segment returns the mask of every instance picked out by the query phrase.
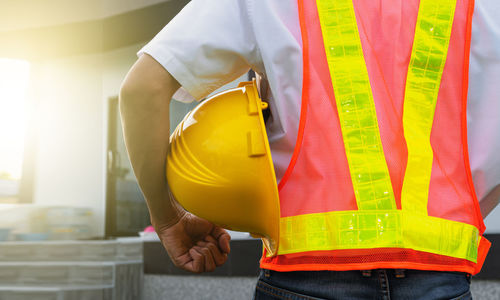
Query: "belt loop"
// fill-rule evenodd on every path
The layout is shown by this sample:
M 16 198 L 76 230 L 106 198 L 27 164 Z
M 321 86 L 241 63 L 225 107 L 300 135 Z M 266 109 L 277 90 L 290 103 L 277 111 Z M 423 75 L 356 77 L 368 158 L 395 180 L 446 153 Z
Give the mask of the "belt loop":
M 372 273 L 372 270 L 362 270 L 361 272 L 363 277 L 371 277 Z
M 394 270 L 395 272 L 395 277 L 398 278 L 404 278 L 406 277 L 405 272 L 405 270 L 403 269 L 396 269 Z

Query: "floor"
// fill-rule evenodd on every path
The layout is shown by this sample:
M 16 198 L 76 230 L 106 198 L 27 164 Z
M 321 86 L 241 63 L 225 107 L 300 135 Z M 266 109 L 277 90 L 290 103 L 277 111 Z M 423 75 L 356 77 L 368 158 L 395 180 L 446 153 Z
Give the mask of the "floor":
M 252 299 L 253 292 L 256 280 L 256 277 L 228 277 L 184 276 L 154 275 L 144 275 L 143 300 L 150 300 L 167 299 L 171 300 L 200 299 Z M 471 288 L 474 300 L 485 300 L 500 299 L 500 280 L 473 280 Z
M 144 275 L 143 300 L 147 300 L 170 299 L 174 300 L 201 299 L 252 299 L 253 292 L 256 281 L 256 277 L 218 277 L 184 276 L 158 275 Z

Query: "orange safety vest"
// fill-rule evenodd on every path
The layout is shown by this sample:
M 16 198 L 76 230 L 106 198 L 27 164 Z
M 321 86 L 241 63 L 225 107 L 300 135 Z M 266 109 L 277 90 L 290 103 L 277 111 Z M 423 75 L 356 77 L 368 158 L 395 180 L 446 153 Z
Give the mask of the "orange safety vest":
M 300 123 L 296 145 L 290 164 L 279 185 L 281 212 L 278 256 L 261 258 L 261 268 L 283 271 L 308 270 L 358 270 L 380 268 L 396 268 L 479 273 L 490 244 L 482 235 L 485 229 L 472 182 L 467 149 L 466 110 L 471 23 L 474 0 L 381 0 L 377 1 L 345 0 L 298 0 L 303 45 L 303 81 Z

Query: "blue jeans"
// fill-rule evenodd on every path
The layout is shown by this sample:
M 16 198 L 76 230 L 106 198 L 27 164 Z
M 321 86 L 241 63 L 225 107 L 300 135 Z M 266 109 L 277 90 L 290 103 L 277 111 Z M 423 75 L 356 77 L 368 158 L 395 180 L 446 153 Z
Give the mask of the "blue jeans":
M 367 271 L 312 271 L 280 272 L 268 270 L 261 270 L 260 276 L 256 286 L 254 300 L 271 299 L 285 299 L 289 300 L 302 299 L 381 299 L 385 300 L 396 299 L 423 299 L 427 300 L 440 299 L 448 299 L 459 300 L 472 299 L 470 291 L 470 276 L 464 273 L 452 272 L 442 272 L 411 270 L 380 269 Z

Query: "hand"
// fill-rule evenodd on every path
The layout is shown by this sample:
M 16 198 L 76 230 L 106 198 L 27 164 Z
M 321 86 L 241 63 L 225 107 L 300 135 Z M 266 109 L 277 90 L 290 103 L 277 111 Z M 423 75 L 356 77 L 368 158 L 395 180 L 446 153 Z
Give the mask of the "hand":
M 188 212 L 186 212 L 175 224 L 164 228 L 160 227 L 156 229 L 157 232 L 174 265 L 185 270 L 196 273 L 209 272 L 214 271 L 216 267 L 220 266 L 226 262 L 230 249 L 229 243 L 230 237 L 226 230 L 211 223 Z

